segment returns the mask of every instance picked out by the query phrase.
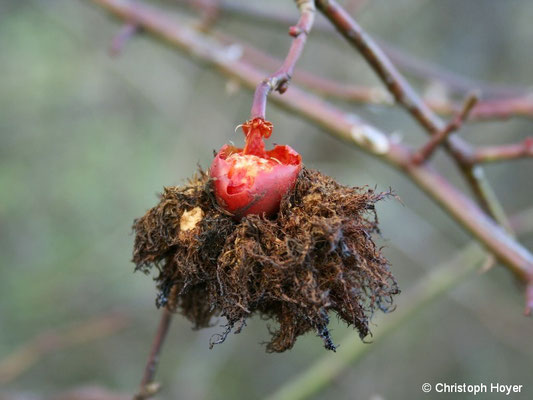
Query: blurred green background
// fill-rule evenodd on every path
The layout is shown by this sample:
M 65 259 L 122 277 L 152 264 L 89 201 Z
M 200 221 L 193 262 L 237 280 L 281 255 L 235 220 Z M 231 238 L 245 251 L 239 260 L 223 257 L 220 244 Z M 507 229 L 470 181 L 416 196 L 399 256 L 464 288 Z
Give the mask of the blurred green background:
M 56 344 L 57 348 L 32 361 L 19 376 L 0 386 L 0 399 L 56 398 L 57 394 L 75 388 L 100 386 L 117 393 L 132 393 L 137 387 L 160 314 L 154 307 L 155 291 L 151 277 L 133 273 L 131 221 L 157 203 L 156 195 L 165 186 L 181 184 L 199 165 L 208 166 L 214 150 L 229 140 L 243 141 L 233 128 L 248 117 L 252 94 L 245 89 L 229 94 L 226 79 L 173 49 L 142 35 L 135 37 L 117 58 L 108 57 L 109 42 L 121 25 L 88 0 L 0 0 L 0 363 L 16 350 L 58 332 L 65 332 L 111 314 L 110 332 Z M 425 310 L 384 341 L 376 344 L 362 361 L 349 368 L 316 399 L 356 399 L 473 398 L 465 394 L 424 396 L 419 387 L 425 382 L 524 384 L 524 391 L 509 398 L 533 399 L 533 322 L 522 316 L 523 297 L 508 271 L 496 267 L 488 273 L 472 277 Z M 360 23 L 372 33 L 417 56 L 476 79 L 527 88 L 531 84 L 533 24 L 533 1 L 371 0 L 358 13 Z M 333 139 L 315 127 L 270 104 L 267 117 L 275 123 L 275 139 L 299 150 L 308 166 L 318 168 L 347 185 L 374 185 L 382 191 L 392 187 L 404 202 L 387 201 L 378 205 L 386 254 L 404 292 L 471 240 L 460 228 L 405 177 L 372 158 Z M 194 332 L 189 322 L 177 315 L 165 346 L 157 379 L 164 384 L 159 398 L 202 399 L 257 399 L 266 396 L 325 353 L 320 339 L 311 334 L 299 339 L 294 349 L 283 354 L 266 354 L 262 343 L 268 336 L 265 320 L 252 319 L 242 333 L 209 351 L 208 337 L 221 330 L 219 320 L 213 328 Z M 379 83 L 360 56 L 335 35 L 313 32 L 299 67 L 346 82 L 375 85 Z M 509 215 L 533 206 L 532 160 L 487 166 L 486 171 Z M 411 144 L 422 144 L 426 136 L 401 109 L 339 104 Z M 216 26 L 282 58 L 290 42 L 285 30 L 225 17 Z M 475 144 L 503 144 L 520 140 L 533 133 L 533 121 L 514 119 L 508 121 L 470 124 L 461 131 L 464 138 Z M 241 2 L 298 16 L 291 1 L 256 1 Z M 440 154 L 435 163 L 458 186 L 464 186 L 454 166 Z M 356 333 L 333 320 L 333 336 L 336 343 L 348 335 L 359 341 Z M 196 16 L 179 9 L 178 23 L 191 24 Z M 521 236 L 521 241 L 531 249 L 533 234 Z M 172 0 L 157 3 L 169 10 Z M 428 87 L 416 81 L 421 92 Z

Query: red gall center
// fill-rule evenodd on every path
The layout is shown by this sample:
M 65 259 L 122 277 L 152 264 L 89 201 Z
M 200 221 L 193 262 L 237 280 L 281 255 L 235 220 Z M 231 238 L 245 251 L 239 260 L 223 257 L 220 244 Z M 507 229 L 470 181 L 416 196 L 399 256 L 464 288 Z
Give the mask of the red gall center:
M 220 206 L 231 213 L 238 219 L 250 214 L 273 216 L 279 209 L 281 200 L 286 193 L 293 188 L 302 166 L 301 157 L 294 149 L 286 145 L 277 145 L 271 150 L 265 150 L 264 138 L 270 137 L 272 130 L 272 123 L 261 118 L 255 118 L 243 124 L 242 129 L 246 138 L 244 149 L 225 144 L 216 155 L 211 165 L 210 174 L 213 179 L 215 196 L 217 201 Z

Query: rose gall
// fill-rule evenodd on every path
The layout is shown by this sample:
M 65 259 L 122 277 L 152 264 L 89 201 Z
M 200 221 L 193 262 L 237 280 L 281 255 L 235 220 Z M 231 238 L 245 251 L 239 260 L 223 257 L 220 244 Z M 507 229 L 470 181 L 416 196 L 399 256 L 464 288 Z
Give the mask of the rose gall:
M 369 335 L 372 316 L 376 310 L 388 311 L 394 309 L 393 298 L 399 291 L 386 259 L 373 239 L 374 233 L 379 233 L 375 203 L 389 196 L 390 192 L 380 193 L 366 187 L 350 187 L 341 185 L 332 178 L 302 166 L 300 155 L 288 146 L 277 146 L 267 152 L 263 140 L 271 135 L 273 125 L 257 117 L 242 126 L 247 141 L 243 149 L 227 145 L 222 147 L 213 160 L 209 173 L 202 171 L 182 186 L 165 187 L 158 204 L 134 222 L 135 240 L 133 259 L 137 269 L 146 273 L 154 271 L 159 292 L 156 298 L 156 306 L 184 315 L 198 328 L 211 326 L 221 316 L 225 322 L 223 332 L 211 336 L 210 345 L 222 343 L 230 332 L 239 333 L 253 315 L 274 321 L 266 348 L 267 352 L 282 352 L 292 348 L 298 337 L 308 332 L 314 332 L 321 338 L 326 349 L 336 351 L 328 328 L 332 314 L 357 330 L 362 339 Z

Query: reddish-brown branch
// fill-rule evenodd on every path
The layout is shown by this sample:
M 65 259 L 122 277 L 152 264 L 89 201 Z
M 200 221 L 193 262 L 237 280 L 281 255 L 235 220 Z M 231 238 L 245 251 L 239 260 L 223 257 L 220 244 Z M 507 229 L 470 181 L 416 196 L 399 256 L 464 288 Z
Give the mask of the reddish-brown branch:
M 320 99 L 293 87 L 282 96 L 274 94 L 272 100 L 289 110 L 322 127 L 329 133 L 378 157 L 405 173 L 409 177 L 460 224 L 475 237 L 523 282 L 527 282 L 533 274 L 533 255 L 504 231 L 473 202 L 427 164 L 417 165 L 411 162 L 412 152 L 405 146 L 389 141 L 387 137 L 376 128 Z M 93 0 L 121 19 L 134 20 L 147 32 L 183 50 L 250 88 L 254 88 L 257 82 L 263 76 L 263 72 L 246 62 L 234 57 L 234 53 L 206 38 L 202 35 L 176 23 L 168 16 L 138 2 L 134 6 L 126 0 Z
M 471 120 L 505 119 L 515 116 L 531 118 L 533 117 L 533 97 L 529 96 L 522 96 L 516 97 L 495 100 L 488 100 L 480 102 L 474 107 L 469 116 Z M 438 112 L 440 111 L 435 107 L 434 109 Z
M 320 76 L 300 68 L 295 68 L 292 81 L 322 96 L 357 103 L 392 106 L 394 102 L 388 91 L 380 87 L 360 86 L 338 81 Z M 533 98 L 526 97 L 497 100 L 479 101 L 468 115 L 468 121 L 499 119 L 506 119 L 513 116 L 517 116 L 533 118 Z M 218 39 L 227 44 L 236 44 L 241 47 L 244 59 L 251 64 L 267 69 L 275 69 L 280 65 L 281 60 L 227 34 L 218 32 L 210 32 Z M 423 99 L 430 109 L 442 115 L 453 115 L 461 112 L 463 106 L 448 99 L 439 100 Z
M 130 22 L 128 22 L 123 25 L 119 31 L 112 40 L 109 51 L 110 55 L 114 56 L 119 55 L 125 45 L 139 30 L 139 28 L 137 24 Z
M 294 69 L 294 74 L 291 81 L 305 87 L 318 94 L 325 97 L 332 97 L 352 102 L 386 105 L 393 105 L 393 99 L 386 90 L 380 87 L 374 87 L 350 85 L 327 78 L 325 78 L 298 67 Z M 228 45 L 233 44 L 237 45 L 242 51 L 242 59 L 259 68 L 268 70 L 278 68 L 282 61 L 277 58 L 227 34 L 218 32 L 211 32 L 217 39 Z
M 533 311 L 533 276 L 531 276 L 526 288 L 526 302 L 525 315 L 527 316 L 531 316 Z
M 520 143 L 497 146 L 486 146 L 477 148 L 472 155 L 472 163 L 476 164 L 481 163 L 497 162 L 517 159 L 522 158 L 533 157 L 533 137 L 529 137 Z
M 469 121 L 480 121 L 506 119 L 513 117 L 533 118 L 533 97 L 525 96 L 495 100 L 480 100 L 471 111 L 468 118 Z M 441 115 L 452 115 L 460 111 L 462 106 L 448 99 L 441 100 L 425 100 L 426 104 L 435 112 Z
M 413 57 L 393 48 L 389 45 L 376 40 L 380 46 L 393 62 L 408 69 L 421 77 L 442 82 L 462 93 L 470 91 L 474 88 L 482 88 L 485 96 L 493 97 L 498 96 L 505 98 L 483 101 L 479 102 L 470 113 L 469 120 L 506 119 L 513 116 L 533 118 L 533 97 L 525 95 L 522 89 L 506 87 L 494 87 L 453 74 L 439 67 Z M 318 76 L 296 68 L 293 80 L 319 94 L 325 96 L 353 102 L 386 105 L 392 105 L 390 96 L 380 88 L 351 85 Z M 278 12 L 241 5 L 237 6 L 231 2 L 219 0 L 173 0 L 179 4 L 184 4 L 199 10 L 204 16 L 212 14 L 214 9 L 217 15 L 242 15 L 248 20 L 265 20 L 278 23 L 285 26 L 290 24 L 294 21 L 293 17 L 282 14 Z M 244 45 L 245 53 L 249 52 L 255 54 L 248 60 L 255 65 L 260 65 L 268 69 L 278 67 L 280 61 L 275 58 L 249 46 Z M 442 115 L 452 115 L 461 111 L 461 106 L 448 99 L 441 101 L 425 101 L 429 108 Z M 229 36 L 218 32 L 216 36 L 226 41 L 242 44 Z M 322 30 L 331 30 L 331 26 L 322 24 L 318 21 L 313 26 Z
M 461 111 L 447 124 L 445 128 L 431 136 L 428 142 L 419 149 L 413 156 L 413 162 L 419 164 L 429 159 L 436 149 L 447 139 L 450 134 L 459 130 L 478 100 L 477 95 L 473 94 L 468 96 Z
M 263 80 L 258 84 L 254 94 L 251 112 L 251 119 L 260 118 L 265 120 L 266 103 L 268 95 L 273 91 L 278 91 L 281 95 L 287 90 L 289 82 L 294 72 L 295 66 L 302 53 L 309 33 L 313 25 L 315 14 L 315 9 L 314 0 L 295 0 L 300 13 L 300 17 L 297 24 L 289 29 L 289 34 L 294 38 L 287 56 L 282 65 L 276 72 Z
M 0 385 L 4 385 L 18 377 L 38 362 L 45 356 L 50 353 L 99 339 L 114 334 L 123 329 L 131 323 L 130 319 L 124 315 L 113 313 L 109 315 L 95 317 L 82 323 L 78 323 L 66 329 L 53 330 L 42 333 L 10 354 L 0 361 Z
M 159 359 L 159 355 L 170 325 L 172 314 L 164 307 L 156 334 L 153 341 L 149 357 L 147 362 L 142 380 L 141 380 L 139 392 L 133 397 L 133 400 L 144 400 L 150 398 L 158 392 L 159 386 L 154 380 L 156 370 Z
M 184 3 L 188 4 L 194 8 L 199 10 L 201 14 L 201 21 L 199 25 L 199 29 L 206 32 L 210 30 L 217 20 L 221 13 L 221 0 L 186 0 Z
M 335 0 L 316 0 L 317 7 L 330 21 L 352 46 L 356 48 L 380 78 L 399 104 L 405 108 L 429 134 L 433 135 L 445 129 L 445 124 L 422 100 L 377 44 L 356 22 Z M 491 187 L 486 180 L 482 169 L 478 166 L 473 166 L 470 161 L 472 150 L 470 146 L 458 136 L 450 136 L 445 143 L 445 147 L 453 157 L 466 180 L 470 185 L 475 196 L 484 210 L 503 226 L 509 227 L 502 208 Z
M 471 79 L 449 71 L 440 66 L 406 53 L 381 40 L 376 40 L 380 46 L 391 60 L 403 70 L 414 76 L 425 80 L 443 82 L 449 90 L 460 95 L 464 95 L 474 89 L 480 89 L 485 97 L 523 97 L 529 93 L 522 88 L 506 85 L 496 85 Z M 224 16 L 240 18 L 244 21 L 255 23 L 264 23 L 285 28 L 294 23 L 295 17 L 271 8 L 253 6 L 243 3 L 224 0 L 169 0 L 176 4 L 188 6 L 201 11 L 205 8 L 210 8 L 212 3 L 216 2 L 219 15 Z M 317 21 L 314 26 L 314 30 L 326 33 L 335 32 L 330 24 L 323 23 L 323 21 Z M 453 110 L 451 110 L 445 114 L 453 114 Z

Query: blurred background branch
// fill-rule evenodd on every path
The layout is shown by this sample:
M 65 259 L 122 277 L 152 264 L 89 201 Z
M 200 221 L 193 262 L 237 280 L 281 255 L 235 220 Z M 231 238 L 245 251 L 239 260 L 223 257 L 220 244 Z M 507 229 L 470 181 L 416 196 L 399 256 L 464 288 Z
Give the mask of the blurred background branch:
M 482 5 L 451 0 L 386 2 L 340 1 L 346 11 L 370 31 L 375 43 L 401 72 L 431 112 L 451 118 L 441 124 L 449 128 L 465 109 L 463 99 L 474 89 L 479 89 L 479 101 L 461 121 L 461 130 L 449 135 L 467 140 L 472 152 L 464 159 L 473 167 L 482 164 L 517 237 L 512 239 L 463 194 L 469 190 L 448 154 L 432 146 L 430 159 L 415 166 L 413 155 L 435 139 L 397 105 L 362 57 L 348 45 L 319 13 L 286 94 L 273 93 L 268 99 L 280 107 L 269 107 L 269 116 L 282 140 L 301 152 L 308 167 L 317 168 L 348 185 L 393 188 L 403 201 L 378 204 L 383 237 L 379 239 L 402 289 L 396 312 L 375 319 L 373 345 L 361 345 L 352 331 L 333 320 L 333 339 L 345 337 L 333 363 L 325 360 L 319 339 L 307 334 L 290 352 L 275 356 L 264 354 L 265 322 L 253 317 L 244 332 L 209 351 L 209 338 L 225 323 L 194 332 L 186 318 L 174 318 L 157 372 L 162 398 L 211 399 L 254 399 L 294 392 L 299 397 L 416 399 L 421 381 L 528 383 L 533 354 L 528 347 L 533 327 L 520 313 L 525 291 L 527 304 L 533 303 L 533 285 L 526 286 L 527 268 L 533 237 L 526 228 L 531 222 L 531 152 L 530 139 L 533 103 L 530 84 L 531 54 L 524 52 L 533 34 L 529 19 L 533 3 L 489 0 Z M 130 222 L 153 204 L 162 186 L 179 184 L 194 172 L 196 164 L 208 165 L 214 150 L 233 136 L 233 128 L 249 114 L 251 94 L 258 82 L 279 68 L 289 49 L 288 28 L 299 19 L 293 1 L 203 0 L 149 0 L 133 3 L 142 9 L 149 1 L 157 17 L 151 32 L 134 19 L 106 20 L 91 2 L 60 0 L 8 0 L 0 3 L 0 109 L 0 226 L 1 271 L 0 288 L 0 353 L 3 360 L 37 360 L 0 388 L 0 399 L 125 399 L 137 383 L 158 316 L 153 307 L 154 286 L 150 279 L 132 273 Z M 72 321 L 97 319 L 119 304 L 128 309 L 130 327 L 95 340 L 79 341 L 44 352 L 34 344 L 43 332 L 57 333 L 67 344 Z M 471 232 L 508 264 L 524 266 L 512 275 L 502 268 L 487 268 L 498 261 L 469 241 Z M 476 247 L 470 264 L 451 266 L 450 261 L 466 262 L 455 251 Z M 170 46 L 154 46 L 153 36 Z M 483 274 L 470 273 L 477 266 Z
M 0 384 L 4 385 L 15 379 L 26 371 L 48 354 L 71 347 L 76 346 L 111 335 L 115 334 L 130 325 L 130 319 L 121 314 L 113 313 L 113 314 L 90 318 L 90 320 L 74 324 L 70 327 L 57 330 L 46 331 L 40 334 L 27 343 L 4 358 L 0 360 Z

